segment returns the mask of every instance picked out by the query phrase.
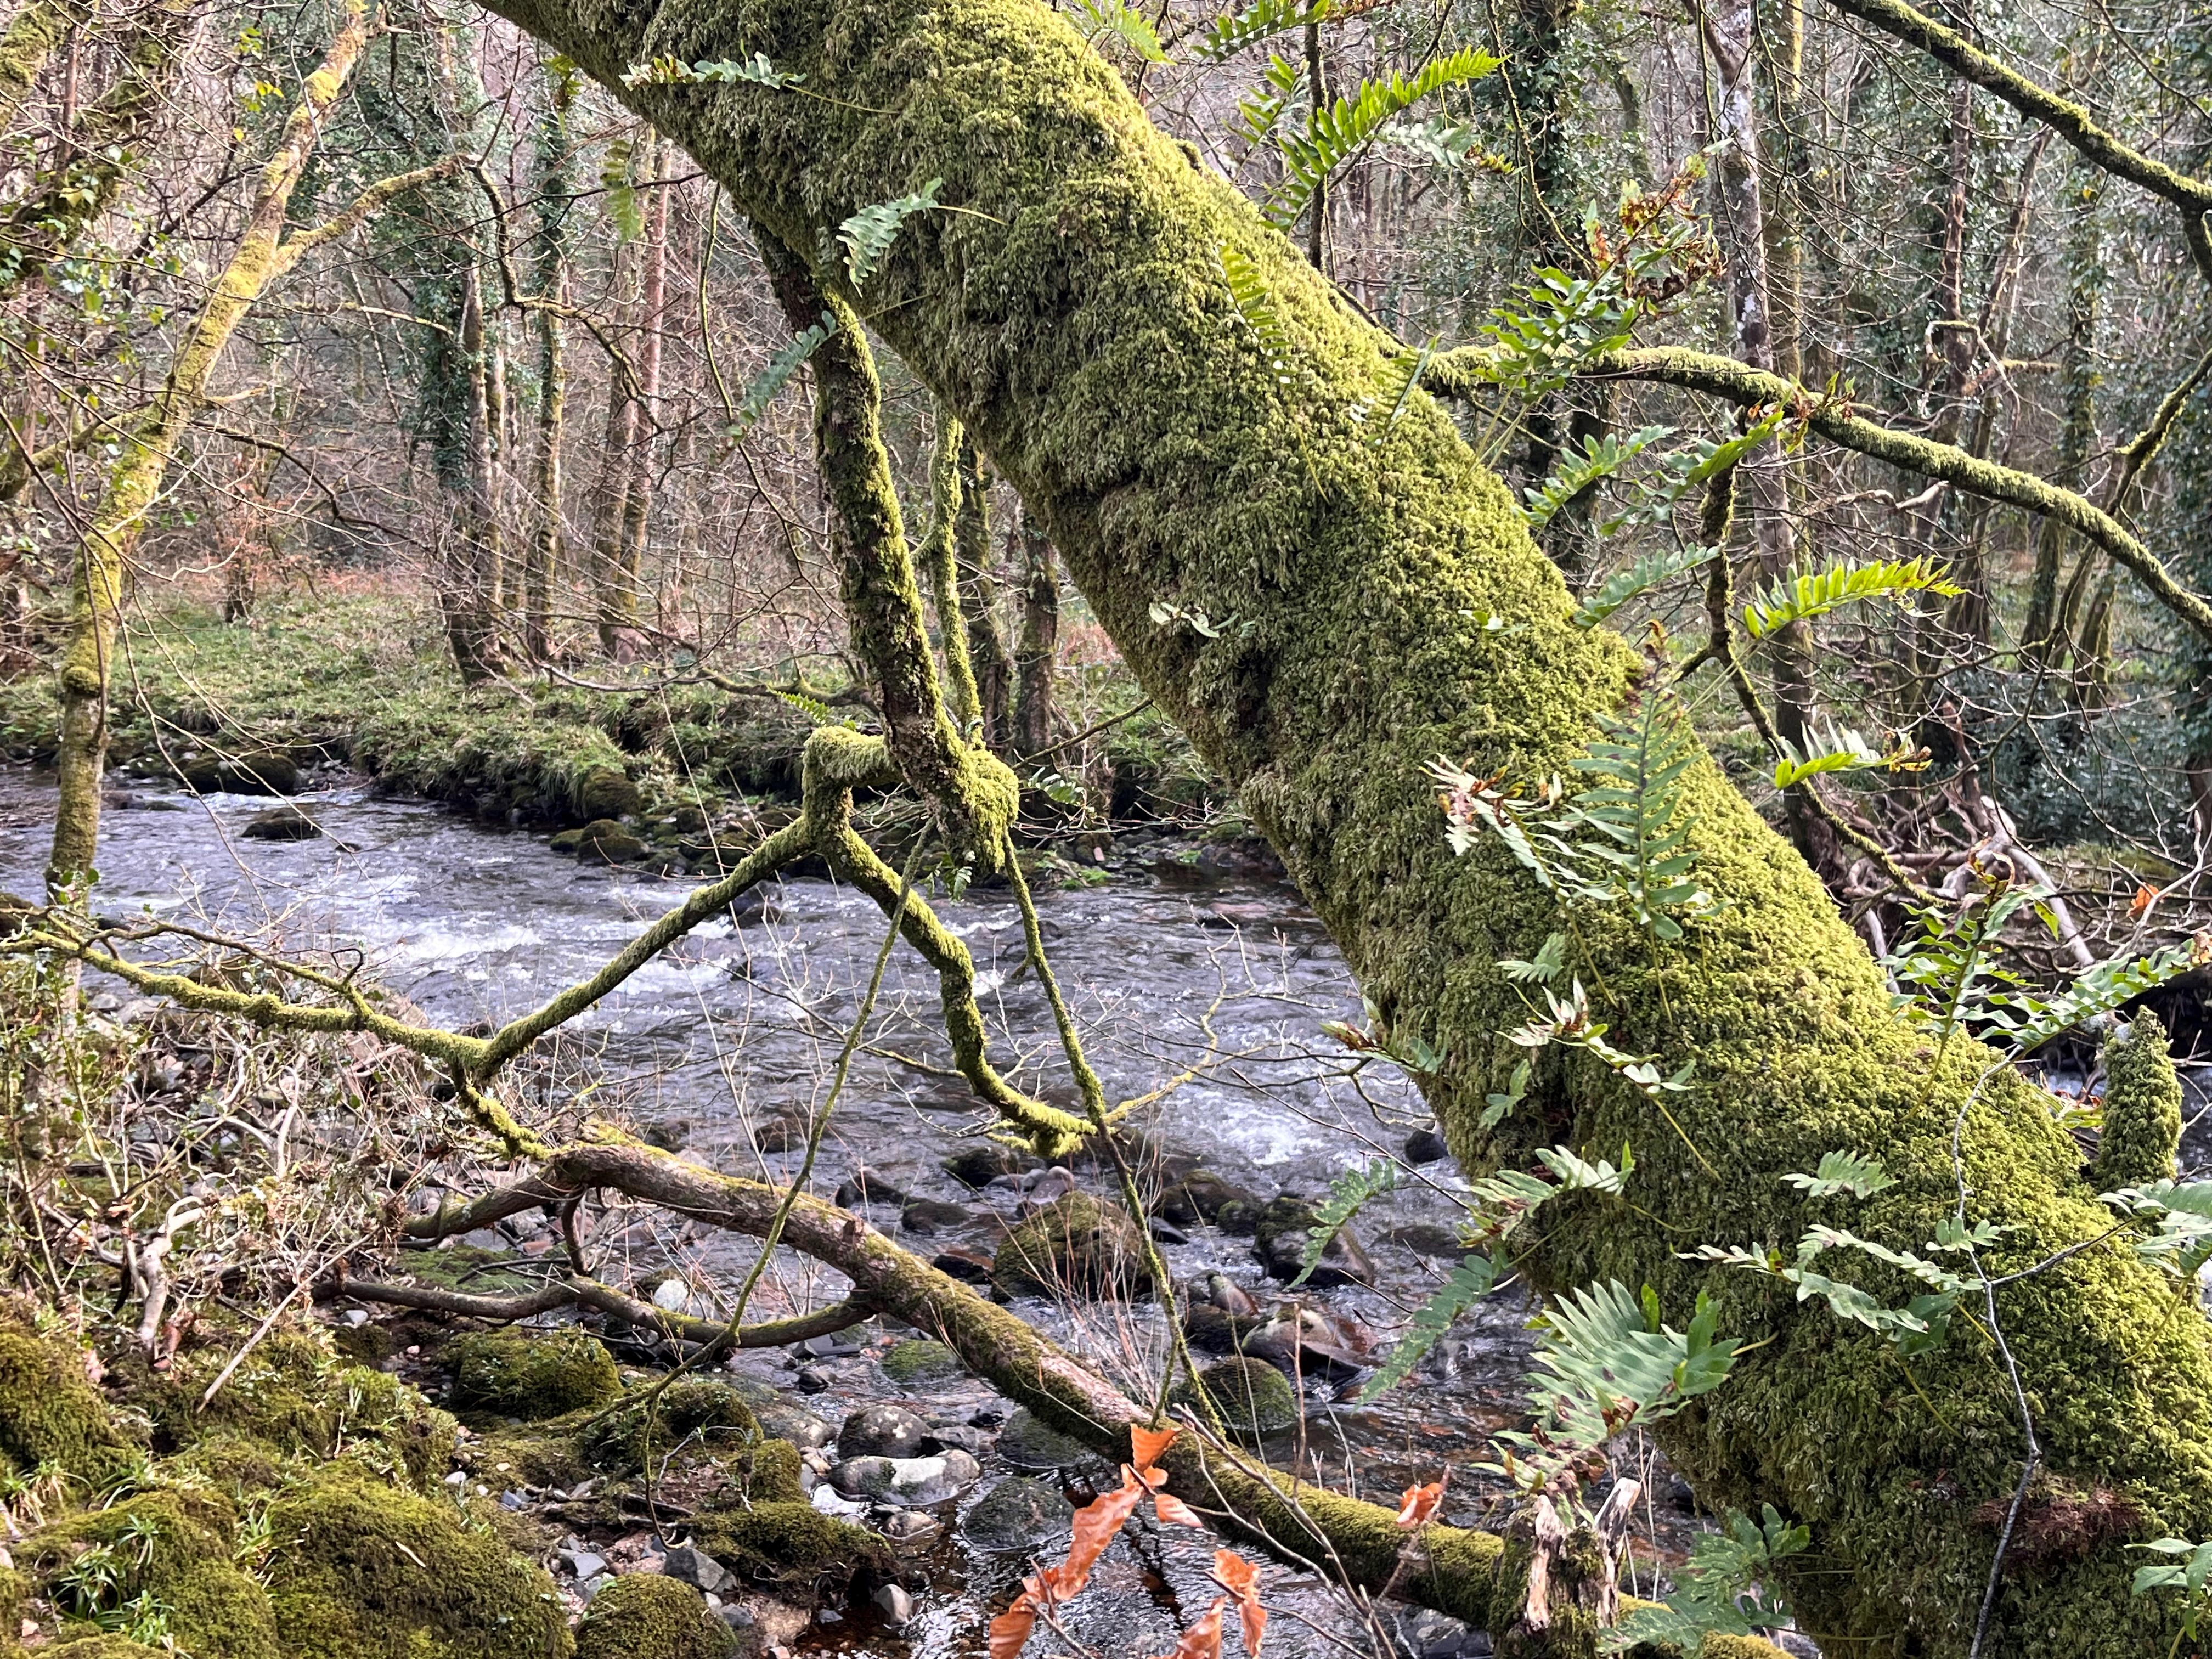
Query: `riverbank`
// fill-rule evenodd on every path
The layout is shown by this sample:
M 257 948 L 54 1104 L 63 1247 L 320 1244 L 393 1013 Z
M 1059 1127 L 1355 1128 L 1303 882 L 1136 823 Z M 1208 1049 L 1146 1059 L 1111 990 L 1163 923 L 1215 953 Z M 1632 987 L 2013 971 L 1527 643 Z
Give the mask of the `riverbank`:
M 248 623 L 226 623 L 210 606 L 184 602 L 136 617 L 116 667 L 111 759 L 118 779 L 182 780 L 204 793 L 294 793 L 319 770 L 350 766 L 388 793 L 441 801 L 484 821 L 568 829 L 629 819 L 632 829 L 687 830 L 797 799 L 799 756 L 816 716 L 764 686 L 736 690 L 684 678 L 682 671 L 580 666 L 588 687 L 541 676 L 468 689 L 454 672 L 432 606 L 385 595 L 270 601 Z M 1091 738 L 1085 756 L 1062 760 L 1080 779 L 1065 781 L 1042 763 L 1028 769 L 1024 819 L 1033 838 L 1045 840 L 1087 827 L 1170 822 L 1197 829 L 1220 818 L 1229 796 L 1168 721 L 1146 709 Z M 59 712 L 48 675 L 0 682 L 0 757 L 42 763 L 53 755 Z M 840 705 L 837 713 L 866 719 L 865 707 Z

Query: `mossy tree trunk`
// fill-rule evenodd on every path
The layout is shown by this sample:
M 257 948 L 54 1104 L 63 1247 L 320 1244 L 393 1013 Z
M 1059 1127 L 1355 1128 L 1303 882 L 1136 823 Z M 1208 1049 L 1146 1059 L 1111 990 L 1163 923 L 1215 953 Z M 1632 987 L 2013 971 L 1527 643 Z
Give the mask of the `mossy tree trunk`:
M 1634 696 L 1641 664 L 1616 636 L 1574 628 L 1562 580 L 1530 544 L 1511 500 L 1425 396 L 1382 430 L 1358 417 L 1385 396 L 1391 349 L 1237 195 L 1152 127 L 1114 71 L 1036 0 L 681 0 L 649 13 L 552 0 L 501 0 L 501 8 L 612 87 L 641 58 L 769 58 L 805 76 L 806 97 L 756 86 L 628 88 L 617 94 L 684 145 L 787 246 L 820 250 L 851 213 L 941 178 L 947 211 L 909 220 L 866 297 L 875 330 L 959 416 L 1036 513 L 1142 684 L 1230 781 L 1324 919 L 1387 1024 L 1445 1050 L 1428 1090 L 1464 1168 L 1526 1167 L 1540 1146 L 1638 1155 L 1624 1201 L 1581 1192 L 1544 1209 L 1523 1262 L 1541 1287 L 1649 1283 L 1674 1324 L 1709 1291 L 1727 1331 L 1756 1344 L 1727 1385 L 1662 1428 L 1662 1443 L 1711 1504 L 1772 1504 L 1813 1528 L 1814 1549 L 1782 1577 L 1812 1631 L 1843 1651 L 1961 1655 L 1968 1649 L 1996 1540 L 1976 1511 L 2013 1494 L 2026 1456 L 2021 1420 L 1984 1319 L 1905 1369 L 1875 1337 L 1751 1275 L 1682 1257 L 1698 1243 L 1788 1246 L 1814 1220 L 1919 1249 L 1967 1191 L 1970 1217 L 2011 1229 L 1983 1258 L 2000 1275 L 2087 1246 L 1995 1296 L 2051 1474 L 2127 1495 L 2147 1536 L 2212 1533 L 2212 1365 L 2204 1321 L 2118 1243 L 2042 1097 L 1972 1043 L 1936 1045 L 1893 1015 L 1884 980 L 1808 868 L 1708 763 L 1682 780 L 1700 881 L 1719 903 L 1680 943 L 1656 943 L 1620 908 L 1577 914 L 1589 983 L 1616 1044 L 1698 1068 L 1672 1119 L 1589 1055 L 1547 1054 L 1523 1105 L 1487 1133 L 1478 1119 L 1522 1052 L 1504 1037 L 1528 1013 L 1498 959 L 1533 956 L 1562 917 L 1502 848 L 1449 853 L 1424 769 L 1439 753 L 1528 785 L 1571 769 L 1595 726 Z M 2002 1579 L 1987 1653 L 2106 1659 L 2165 1651 L 2178 1622 L 2170 1603 L 2130 1596 L 2127 1539 L 2107 1538 Z M 1843 1213 L 1784 1182 L 1834 1149 L 1884 1157 L 1899 1185 Z M 1291 343 L 1286 380 L 1273 371 L 1219 276 L 1224 244 L 1256 262 Z M 1208 635 L 1152 622 L 1159 601 L 1232 622 Z M 1909 1284 L 1869 1269 L 1869 1293 L 1901 1304 Z M 842 265 L 824 261 L 815 278 L 851 303 Z
M 1032 514 L 1024 509 L 1018 516 L 1015 534 L 1019 543 L 1022 577 L 1021 629 L 1015 655 L 1015 692 L 1012 721 L 1012 747 L 1018 756 L 1030 761 L 1042 756 L 1052 747 L 1060 617 L 1060 583 L 1058 563 L 1051 542 Z
M 954 526 L 955 555 L 958 567 L 958 593 L 986 746 L 1000 751 L 1006 746 L 1014 665 L 1000 624 L 999 586 L 994 568 L 989 506 L 993 474 L 971 442 L 963 439 L 959 453 L 961 499 Z
M 562 308 L 568 303 L 569 216 L 576 191 L 575 168 L 568 118 L 577 87 L 574 73 L 564 66 L 548 66 L 533 157 L 538 225 L 534 267 L 538 290 L 551 304 L 538 309 L 539 408 L 535 479 L 538 519 L 527 556 L 524 583 L 524 637 L 526 652 L 536 662 L 551 656 L 553 594 L 562 550 L 564 483 L 562 453 L 566 410 L 567 366 Z
M 59 790 L 46 883 L 52 896 L 79 897 L 94 871 L 107 735 L 107 706 L 129 564 L 182 437 L 207 402 L 210 383 L 226 345 L 264 291 L 313 246 L 349 228 L 404 185 L 404 180 L 386 180 L 325 224 L 284 240 L 287 210 L 325 122 L 367 39 L 367 22 L 358 0 L 321 66 L 309 76 L 274 155 L 264 167 L 244 230 L 177 354 L 150 409 L 122 444 L 77 548 L 70 621 L 60 665 L 61 734 L 57 759 Z

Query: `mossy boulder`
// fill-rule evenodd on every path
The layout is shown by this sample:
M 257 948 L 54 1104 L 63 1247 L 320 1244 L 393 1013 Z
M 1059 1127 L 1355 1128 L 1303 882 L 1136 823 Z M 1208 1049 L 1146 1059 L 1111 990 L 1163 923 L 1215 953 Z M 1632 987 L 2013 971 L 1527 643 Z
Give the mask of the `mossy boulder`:
M 1272 1277 L 1285 1280 L 1296 1279 L 1302 1271 L 1311 1234 L 1320 1223 L 1315 1208 L 1301 1198 L 1285 1195 L 1271 1201 L 1257 1214 L 1255 1232 L 1255 1253 Z M 1329 1237 L 1307 1280 L 1317 1289 L 1374 1283 L 1374 1266 L 1348 1227 L 1339 1227 Z
M 276 1333 L 252 1352 L 204 1411 L 198 1401 L 228 1358 L 219 1348 L 194 1354 L 146 1391 L 143 1402 L 165 1438 L 184 1447 L 215 1432 L 228 1432 L 279 1453 L 329 1458 L 344 1450 L 369 1453 L 402 1467 L 410 1479 L 421 1484 L 448 1466 L 456 1441 L 456 1425 L 450 1414 L 429 1405 L 419 1392 L 384 1372 L 346 1364 L 337 1357 L 320 1328 Z
M 575 1633 L 577 1659 L 738 1659 L 744 1646 L 738 1634 L 713 1615 L 698 1588 L 664 1575 L 638 1573 L 614 1578 L 598 1591 Z
M 1291 1382 L 1273 1366 L 1257 1360 L 1239 1358 L 1223 1360 L 1203 1368 L 1197 1376 L 1224 1426 L 1241 1439 L 1255 1440 L 1293 1428 L 1299 1418 L 1299 1401 Z M 1196 1406 L 1197 1391 L 1187 1379 L 1174 1390 L 1176 1401 Z
M 283 796 L 297 793 L 300 780 L 298 765 L 288 756 L 277 751 L 249 751 L 233 757 L 203 756 L 184 762 L 177 769 L 180 779 L 197 793 L 226 793 L 251 795 Z
M 20 1324 L 0 1324 L 0 1457 L 24 1474 L 44 1465 L 60 1468 L 79 1481 L 98 1484 L 140 1455 L 86 1376 L 85 1356 L 70 1343 L 38 1334 Z
M 2170 1058 L 2167 1034 L 2155 1013 L 2147 1009 L 2138 1012 L 2124 1035 L 2116 1035 L 2106 1042 L 2103 1057 L 2106 1073 L 2101 1139 L 2089 1172 L 2091 1182 L 2100 1191 L 2147 1186 L 2174 1176 L 2183 1121 L 2183 1091 Z
M 364 1467 L 343 1462 L 331 1464 L 271 1504 L 267 1513 L 274 1540 L 267 1580 L 287 1659 L 567 1659 L 574 1647 L 555 1583 L 543 1570 L 513 1555 L 492 1535 L 464 1524 L 464 1514 L 450 1500 L 425 1498 L 386 1483 Z
M 574 780 L 574 810 L 587 824 L 594 821 L 637 817 L 643 812 L 645 803 L 641 789 L 623 771 L 610 765 L 588 769 Z
M 648 849 L 646 842 L 611 818 L 601 818 L 586 824 L 578 836 L 573 850 L 581 863 L 617 864 L 633 862 L 645 858 Z
M 879 1363 L 884 1372 L 892 1382 L 906 1386 L 945 1382 L 962 1376 L 964 1369 L 957 1353 L 945 1344 L 930 1340 L 915 1339 L 899 1341 L 884 1354 Z
M 690 1376 L 678 1378 L 650 1400 L 645 1399 L 592 1425 L 585 1433 L 584 1451 L 598 1467 L 632 1474 L 685 1444 L 726 1462 L 736 1458 L 731 1474 L 747 1489 L 760 1484 L 764 1496 L 798 1498 L 798 1451 L 787 1443 L 766 1439 L 752 1411 L 736 1386 L 719 1380 Z
M 889 1550 L 877 1535 L 821 1512 L 803 1500 L 755 1503 L 747 1507 L 718 1507 L 695 1516 L 690 1524 L 698 1546 L 745 1580 L 792 1595 L 810 1593 L 821 1583 L 848 1579 L 858 1574 L 884 1576 L 892 1569 Z
M 237 1513 L 225 1498 L 206 1488 L 185 1487 L 139 1492 L 103 1509 L 67 1517 L 19 1546 L 20 1559 L 30 1576 L 64 1611 L 88 1615 L 112 1612 L 142 1595 L 163 1607 L 170 1634 L 185 1652 L 221 1655 L 223 1659 L 278 1659 L 274 1613 L 266 1591 L 232 1560 Z M 108 1574 L 95 1606 L 82 1603 L 83 1586 L 100 1581 L 83 1569 L 94 1552 L 106 1563 Z M 62 1585 L 66 1573 L 81 1587 L 72 1593 Z
M 494 1413 L 533 1422 L 611 1403 L 623 1394 L 621 1379 L 612 1358 L 597 1338 L 574 1328 L 542 1334 L 503 1331 L 466 1336 L 448 1351 L 456 1368 L 451 1402 L 457 1409 Z
M 1146 1267 L 1143 1237 L 1124 1210 L 1079 1193 L 1070 1193 L 1022 1220 L 1011 1230 L 994 1261 L 993 1284 L 1006 1297 L 1073 1295 L 1094 1297 L 1136 1294 L 1144 1285 Z

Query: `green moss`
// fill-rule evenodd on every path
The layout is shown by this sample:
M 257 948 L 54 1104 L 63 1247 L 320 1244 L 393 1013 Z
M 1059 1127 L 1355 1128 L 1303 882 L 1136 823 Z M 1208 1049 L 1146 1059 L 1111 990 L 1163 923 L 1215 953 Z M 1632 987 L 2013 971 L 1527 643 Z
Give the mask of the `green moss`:
M 2174 1176 L 2183 1122 L 2181 1085 L 2170 1059 L 2166 1031 L 2154 1013 L 2146 1008 L 2136 1015 L 2125 1036 L 2115 1036 L 2106 1043 L 2102 1137 L 2088 1176 L 2100 1192 L 2148 1185 Z
M 115 1421 L 105 1401 L 86 1379 L 84 1357 L 69 1342 L 37 1334 L 21 1325 L 0 1324 L 0 1454 L 21 1474 L 45 1467 L 58 1468 L 82 1482 L 98 1483 L 130 1465 L 139 1454 Z
M 451 1501 L 422 1498 L 385 1484 L 365 1468 L 334 1463 L 270 1506 L 269 1519 L 276 1541 L 270 1559 L 268 1586 L 289 1659 L 565 1659 L 573 1644 L 555 1586 L 543 1570 L 514 1558 L 494 1537 L 469 1527 Z
M 805 1501 L 757 1502 L 746 1508 L 708 1510 L 694 1516 L 690 1528 L 701 1547 L 751 1583 L 795 1593 L 807 1592 L 821 1582 L 848 1579 L 858 1572 L 888 1572 L 890 1562 L 884 1545 L 873 1534 L 819 1512 Z
M 763 1435 L 755 1415 L 737 1389 L 725 1381 L 685 1376 L 667 1385 L 653 1401 L 611 1414 L 586 1431 L 586 1453 L 600 1467 L 629 1472 L 641 1471 L 649 1457 L 660 1457 L 684 1441 L 719 1451 L 742 1450 L 762 1443 Z
M 948 1346 L 934 1340 L 911 1339 L 898 1342 L 884 1354 L 879 1363 L 886 1376 L 895 1382 L 905 1385 L 946 1381 L 964 1374 L 959 1357 Z
M 576 1632 L 576 1659 L 736 1659 L 741 1646 L 736 1633 L 712 1615 L 700 1590 L 690 1584 L 657 1574 L 634 1574 L 612 1579 L 597 1593 Z
M 328 1344 L 327 1334 L 319 1328 L 274 1334 L 249 1353 L 209 1408 L 200 1410 L 198 1399 L 228 1356 L 211 1349 L 178 1365 L 147 1397 L 161 1431 L 184 1446 L 216 1431 L 225 1431 L 284 1454 L 330 1457 L 343 1452 L 401 1472 L 419 1484 L 447 1468 L 456 1439 L 453 1417 L 428 1405 L 417 1391 L 385 1373 L 340 1362 Z
M 1201 1369 L 1198 1378 L 1227 1428 L 1241 1438 L 1255 1440 L 1295 1427 L 1300 1415 L 1297 1395 L 1288 1379 L 1273 1366 L 1257 1360 L 1230 1358 Z M 1196 1392 L 1187 1380 L 1176 1386 L 1176 1397 L 1182 1402 L 1195 1404 Z
M 44 1530 L 21 1547 L 23 1564 L 54 1603 L 77 1613 L 107 1612 L 143 1595 L 163 1608 L 169 1632 L 185 1651 L 222 1655 L 224 1659 L 276 1659 L 277 1647 L 272 1612 L 267 1593 L 231 1560 L 237 1516 L 227 1500 L 209 1488 L 187 1486 L 137 1493 L 108 1507 L 71 1517 Z M 111 1563 L 112 1576 L 96 1607 L 76 1604 L 71 1579 L 85 1583 L 80 1554 L 94 1550 Z
M 587 1333 L 572 1328 L 544 1335 L 504 1331 L 467 1336 L 453 1345 L 448 1353 L 456 1366 L 452 1402 L 456 1407 L 535 1421 L 609 1403 L 621 1396 L 622 1384 L 616 1365 L 602 1343 Z
M 1144 1285 L 1146 1271 L 1142 1237 L 1125 1211 L 1080 1193 L 1070 1193 L 1018 1223 L 1008 1233 L 994 1260 L 993 1285 L 1005 1297 L 1071 1294 L 1092 1297 L 1133 1293 Z

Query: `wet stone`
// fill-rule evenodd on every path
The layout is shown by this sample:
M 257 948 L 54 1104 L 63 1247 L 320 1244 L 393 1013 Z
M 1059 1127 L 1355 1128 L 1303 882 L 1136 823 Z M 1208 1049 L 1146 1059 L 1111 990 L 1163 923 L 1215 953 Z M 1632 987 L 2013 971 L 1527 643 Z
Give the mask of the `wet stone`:
M 946 1345 L 933 1340 L 916 1339 L 899 1341 L 884 1354 L 879 1363 L 885 1376 L 896 1384 L 915 1386 L 944 1383 L 965 1374 L 957 1355 Z
M 1492 1644 L 1488 1634 L 1473 1630 L 1462 1621 L 1431 1609 L 1409 1607 L 1400 1613 L 1393 1632 L 1394 1645 L 1403 1659 L 1485 1659 L 1493 1652 Z
M 1407 1162 L 1417 1166 L 1443 1160 L 1449 1156 L 1449 1148 L 1442 1134 L 1434 1127 L 1418 1129 L 1408 1136 L 1403 1146 L 1403 1153 Z
M 1024 1407 L 1016 1410 L 1000 1435 L 996 1448 L 1000 1459 L 1012 1468 L 1036 1472 L 1075 1468 L 1100 1461 L 1098 1455 L 1083 1443 L 1048 1427 Z
M 941 1167 L 955 1179 L 971 1188 L 982 1189 L 996 1177 L 1042 1167 L 1034 1157 L 997 1145 L 983 1144 L 969 1147 L 942 1161 Z
M 926 1235 L 967 1224 L 975 1219 L 974 1212 L 962 1206 L 937 1200 L 919 1199 L 907 1201 L 902 1212 L 901 1225 L 907 1231 Z
M 307 840 L 321 837 L 325 832 L 317 822 L 296 806 L 288 805 L 257 816 L 249 821 L 240 833 L 244 838 L 272 842 L 289 842 Z
M 1208 1170 L 1195 1169 L 1166 1188 L 1157 1205 L 1157 1213 L 1170 1221 L 1183 1226 L 1215 1222 L 1225 1205 L 1240 1202 L 1256 1210 L 1261 1201 L 1255 1194 Z
M 878 1588 L 871 1596 L 872 1604 L 881 1613 L 886 1622 L 894 1626 L 902 1626 L 911 1620 L 914 1612 L 912 1598 L 907 1590 L 896 1584 L 884 1584 Z
M 1011 1476 L 996 1484 L 969 1510 L 961 1526 L 963 1536 L 973 1547 L 990 1554 L 1042 1550 L 1069 1535 L 1074 1507 L 1057 1486 L 1030 1477 Z
M 817 1449 L 829 1443 L 832 1437 L 829 1425 L 819 1415 L 794 1404 L 777 1400 L 756 1407 L 756 1414 L 764 1433 L 773 1438 L 787 1440 L 803 1450 Z
M 1288 1281 L 1302 1273 L 1310 1231 L 1317 1221 L 1313 1207 L 1302 1200 L 1285 1195 L 1269 1204 L 1256 1218 L 1255 1252 L 1271 1276 Z M 1331 1236 L 1307 1282 L 1319 1289 L 1375 1283 L 1375 1267 L 1347 1226 Z
M 904 1191 L 879 1172 L 863 1168 L 857 1170 L 839 1187 L 836 1194 L 836 1203 L 848 1208 L 871 1203 L 896 1204 L 903 1202 L 907 1196 Z
M 953 1246 L 933 1257 L 932 1265 L 949 1276 L 963 1283 L 975 1284 L 988 1283 L 992 1274 L 993 1259 L 988 1255 L 962 1246 Z
M 903 1458 L 864 1456 L 841 1464 L 831 1474 L 835 1489 L 849 1498 L 864 1497 L 899 1504 L 924 1507 L 949 1500 L 976 1480 L 981 1472 L 975 1458 L 956 1449 L 933 1456 Z
M 862 1407 L 850 1413 L 839 1431 L 837 1443 L 840 1453 L 846 1458 L 875 1457 L 908 1458 L 921 1450 L 926 1426 L 917 1415 L 895 1405 L 878 1404 Z

